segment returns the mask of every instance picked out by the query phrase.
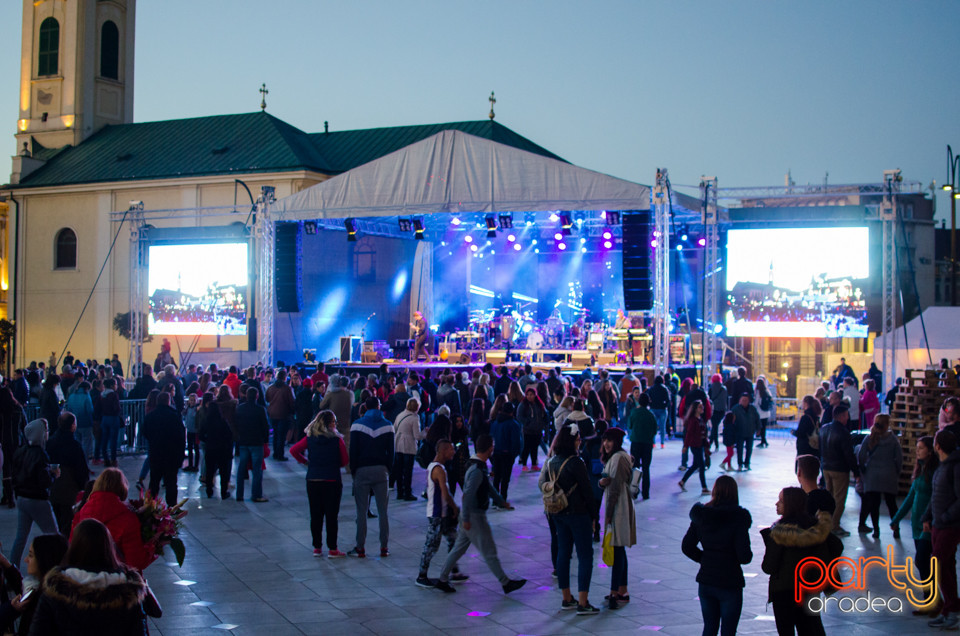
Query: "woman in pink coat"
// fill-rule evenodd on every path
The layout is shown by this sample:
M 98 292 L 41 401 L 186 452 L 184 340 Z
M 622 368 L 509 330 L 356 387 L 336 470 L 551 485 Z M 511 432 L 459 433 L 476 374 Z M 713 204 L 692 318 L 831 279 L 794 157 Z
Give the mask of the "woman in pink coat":
M 875 382 L 871 379 L 864 380 L 864 389 L 859 402 L 860 411 L 862 419 L 862 425 L 864 429 L 868 429 L 872 428 L 876 416 L 880 411 L 880 403 L 875 388 Z

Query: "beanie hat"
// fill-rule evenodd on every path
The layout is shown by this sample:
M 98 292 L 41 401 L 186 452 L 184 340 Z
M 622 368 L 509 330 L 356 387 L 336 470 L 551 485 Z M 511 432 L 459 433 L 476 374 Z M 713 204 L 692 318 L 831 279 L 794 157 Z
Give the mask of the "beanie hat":
M 29 445 L 39 446 L 43 446 L 47 439 L 47 430 L 46 421 L 42 418 L 31 421 L 24 427 L 24 433 Z

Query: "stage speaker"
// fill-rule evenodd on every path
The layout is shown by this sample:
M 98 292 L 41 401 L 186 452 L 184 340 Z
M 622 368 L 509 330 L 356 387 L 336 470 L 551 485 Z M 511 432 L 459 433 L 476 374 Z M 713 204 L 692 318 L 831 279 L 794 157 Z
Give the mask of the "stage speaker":
M 628 311 L 649 311 L 653 309 L 654 297 L 652 286 L 651 259 L 651 249 L 650 242 L 652 234 L 651 212 L 647 210 L 627 213 L 622 216 L 622 278 L 625 308 Z
M 604 365 L 611 365 L 616 363 L 617 354 L 613 353 L 602 353 L 602 352 L 597 355 L 597 364 Z
M 362 345 L 361 340 L 358 336 L 340 337 L 340 358 L 341 362 L 360 362 Z
M 486 361 L 496 366 L 505 364 L 506 360 L 506 353 L 503 351 L 488 351 L 486 354 Z
M 571 356 L 571 365 L 575 368 L 590 366 L 592 357 L 590 353 L 586 352 L 574 352 Z
M 275 237 L 275 293 L 278 312 L 300 312 L 302 308 L 302 242 L 301 225 L 297 222 L 285 222 L 276 224 Z
M 257 323 L 256 317 L 250 317 L 248 320 L 248 351 L 257 351 L 258 342 Z

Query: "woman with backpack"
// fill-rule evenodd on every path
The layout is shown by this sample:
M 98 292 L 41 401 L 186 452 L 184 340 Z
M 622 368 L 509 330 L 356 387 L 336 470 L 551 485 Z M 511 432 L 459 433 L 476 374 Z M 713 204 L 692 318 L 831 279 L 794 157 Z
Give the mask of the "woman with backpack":
M 555 455 L 546 462 L 539 478 L 539 486 L 544 499 L 545 509 L 551 516 L 557 530 L 558 550 L 556 565 L 558 582 L 562 593 L 561 610 L 576 610 L 578 615 L 596 615 L 600 610 L 591 605 L 588 599 L 593 563 L 593 549 L 591 534 L 593 500 L 586 467 L 579 456 L 580 436 L 577 427 L 566 425 L 559 430 L 553 445 Z M 575 546 L 578 562 L 578 598 L 574 600 L 570 588 L 570 564 Z
M 797 438 L 796 444 L 797 456 L 806 455 L 811 455 L 819 457 L 819 425 L 822 409 L 819 400 L 813 396 L 807 395 L 802 399 L 801 406 L 803 410 L 803 414 L 800 419 L 795 433 Z
M 760 421 L 760 442 L 756 447 L 763 448 L 769 445 L 766 438 L 766 432 L 767 426 L 770 420 L 775 414 L 775 408 L 772 396 L 767 386 L 766 379 L 762 376 L 758 376 L 755 389 L 755 401 L 759 415 Z
M 632 497 L 630 493 L 630 484 L 633 471 L 633 458 L 622 448 L 625 431 L 619 428 L 609 428 L 602 435 L 602 448 L 601 459 L 604 463 L 602 477 L 599 483 L 603 489 L 606 497 L 604 521 L 605 533 L 611 533 L 610 543 L 613 547 L 613 563 L 611 567 L 611 577 L 610 594 L 606 597 L 609 609 L 615 610 L 630 600 L 627 584 L 628 567 L 626 549 L 636 544 L 636 516 Z
M 885 500 L 891 519 L 896 515 L 897 509 L 896 497 L 899 486 L 899 477 L 903 462 L 901 445 L 896 435 L 889 432 L 890 415 L 877 415 L 870 434 L 860 446 L 857 454 L 860 468 L 863 493 L 858 531 L 862 534 L 873 533 L 873 539 L 880 539 L 879 518 L 881 499 Z M 873 529 L 866 525 L 866 520 L 868 515 L 873 519 Z M 899 538 L 899 530 L 894 530 L 894 538 Z

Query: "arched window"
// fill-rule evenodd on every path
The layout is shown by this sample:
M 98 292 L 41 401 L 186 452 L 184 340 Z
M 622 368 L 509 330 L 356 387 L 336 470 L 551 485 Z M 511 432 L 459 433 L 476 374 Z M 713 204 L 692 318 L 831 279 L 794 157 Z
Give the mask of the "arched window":
M 119 79 L 119 31 L 115 23 L 111 21 L 105 21 L 101 29 L 100 56 L 100 76 L 104 78 L 114 79 L 115 80 Z
M 63 228 L 57 233 L 55 241 L 55 261 L 54 265 L 55 269 L 76 269 L 77 265 L 77 240 L 75 232 L 68 228 Z
M 59 24 L 55 18 L 47 17 L 40 25 L 39 33 L 38 76 L 58 75 L 59 49 Z

